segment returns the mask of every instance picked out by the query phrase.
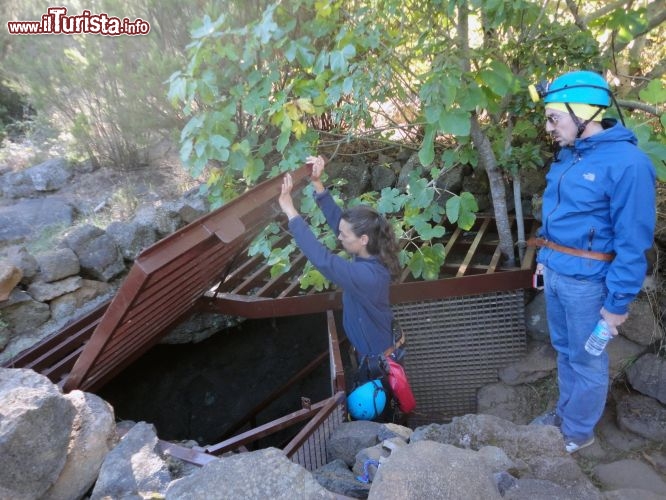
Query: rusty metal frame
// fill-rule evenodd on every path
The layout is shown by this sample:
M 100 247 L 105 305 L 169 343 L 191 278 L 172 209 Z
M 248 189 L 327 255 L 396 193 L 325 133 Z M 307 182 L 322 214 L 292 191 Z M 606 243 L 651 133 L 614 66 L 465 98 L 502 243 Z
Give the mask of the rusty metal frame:
M 298 278 L 306 259 L 300 252 L 292 257 L 290 272 L 271 279 L 269 267 L 259 258 L 247 256 L 247 248 L 256 235 L 271 221 L 278 220 L 281 213 L 276 201 L 282 179 L 276 178 L 264 182 L 223 207 L 197 220 L 147 249 L 140 254 L 114 299 L 7 362 L 5 366 L 30 367 L 47 375 L 67 391 L 74 389 L 94 391 L 143 355 L 170 329 L 195 312 L 209 312 L 249 318 L 261 318 L 308 314 L 341 309 L 341 293 L 334 289 L 320 292 L 300 290 Z M 530 288 L 535 249 L 528 248 L 520 267 L 503 267 L 494 220 L 481 214 L 469 232 L 454 227 L 444 240 L 447 257 L 438 280 L 425 282 L 412 279 L 407 269 L 390 291 L 391 304 Z M 296 190 L 302 189 L 307 180 L 307 166 L 293 172 Z M 537 224 L 532 220 L 531 235 L 536 231 Z M 285 228 L 282 240 L 290 238 Z
M 204 216 L 160 241 L 140 254 L 73 367 L 62 388 L 67 391 L 74 389 L 92 390 L 102 385 L 138 358 L 157 342 L 163 334 L 190 314 L 197 299 L 227 275 L 237 256 L 268 223 L 281 213 L 276 201 L 280 190 L 281 178 L 276 178 L 262 183 L 220 209 Z M 296 187 L 301 188 L 305 183 L 308 171 L 305 166 L 292 173 Z

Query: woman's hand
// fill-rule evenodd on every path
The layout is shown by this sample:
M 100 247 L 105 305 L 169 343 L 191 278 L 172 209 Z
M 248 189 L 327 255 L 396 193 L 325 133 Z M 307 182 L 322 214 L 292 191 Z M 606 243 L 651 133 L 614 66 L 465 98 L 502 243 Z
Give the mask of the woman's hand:
M 312 156 L 307 157 L 306 163 L 312 165 L 312 171 L 310 177 L 315 190 L 317 193 L 324 191 L 324 186 L 321 180 L 321 177 L 324 172 L 325 166 L 325 159 L 321 155 L 316 157 Z
M 295 209 L 291 192 L 293 188 L 293 181 L 291 175 L 288 173 L 286 173 L 283 178 L 281 189 L 281 193 L 278 199 L 282 211 L 286 214 L 289 219 L 299 215 L 298 211 Z

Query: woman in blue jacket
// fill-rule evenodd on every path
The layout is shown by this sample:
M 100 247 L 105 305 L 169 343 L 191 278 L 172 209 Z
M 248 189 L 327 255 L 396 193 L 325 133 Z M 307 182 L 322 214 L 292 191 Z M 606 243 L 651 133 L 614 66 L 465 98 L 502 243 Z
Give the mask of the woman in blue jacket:
M 317 240 L 308 225 L 295 208 L 291 194 L 293 186 L 291 175 L 285 174 L 279 198 L 280 206 L 289 219 L 289 228 L 297 244 L 313 265 L 330 281 L 342 289 L 343 324 L 346 335 L 355 349 L 358 361 L 366 360 L 372 366 L 377 363 L 380 353 L 390 354 L 393 347 L 392 321 L 393 316 L 389 300 L 389 286 L 393 277 L 399 273 L 398 244 L 392 227 L 384 217 L 371 207 L 360 205 L 343 211 L 335 202 L 330 193 L 324 186 L 321 180 L 325 165 L 323 157 L 307 157 L 307 163 L 312 165 L 311 181 L 314 188 L 314 196 L 327 221 L 351 259 L 346 259 L 332 252 Z
M 627 318 L 629 305 L 640 290 L 646 274 L 647 265 L 645 253 L 652 245 L 656 215 L 655 194 L 655 170 L 649 159 L 637 146 L 637 136 L 613 119 L 602 119 L 603 111 L 610 105 L 612 96 L 608 85 L 600 75 L 589 71 L 574 71 L 561 76 L 540 91 L 545 103 L 546 130 L 560 147 L 546 177 L 547 183 L 543 198 L 537 272 L 543 271 L 548 324 L 552 345 L 557 351 L 559 398 L 556 409 L 539 417 L 533 422 L 559 426 L 564 436 L 566 449 L 570 454 L 594 443 L 594 428 L 603 413 L 608 389 L 608 355 L 593 356 L 584 349 L 585 343 L 600 318 L 604 319 L 613 335 L 617 335 L 617 329 Z

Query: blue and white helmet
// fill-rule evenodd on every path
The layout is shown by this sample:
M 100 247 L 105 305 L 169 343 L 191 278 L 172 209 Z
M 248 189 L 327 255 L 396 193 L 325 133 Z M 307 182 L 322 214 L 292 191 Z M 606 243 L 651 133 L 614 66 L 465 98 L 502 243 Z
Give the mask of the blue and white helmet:
M 356 388 L 347 398 L 347 405 L 348 411 L 352 418 L 356 420 L 372 420 L 378 417 L 384 410 L 387 400 L 387 396 L 380 379 L 376 379 L 368 382 Z

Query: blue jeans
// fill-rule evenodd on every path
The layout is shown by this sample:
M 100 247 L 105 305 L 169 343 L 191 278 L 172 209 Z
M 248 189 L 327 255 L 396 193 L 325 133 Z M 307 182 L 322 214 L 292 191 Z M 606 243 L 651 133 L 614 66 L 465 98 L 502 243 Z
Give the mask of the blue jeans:
M 594 427 L 601 417 L 605 406 L 609 381 L 608 356 L 605 351 L 599 356 L 590 355 L 584 348 L 585 343 L 600 318 L 600 311 L 608 292 L 604 282 L 595 282 L 575 279 L 544 268 L 545 294 L 548 326 L 552 345 L 557 352 L 559 399 L 557 405 L 557 413 L 562 419 L 561 431 L 568 438 L 588 438 L 592 436 Z

